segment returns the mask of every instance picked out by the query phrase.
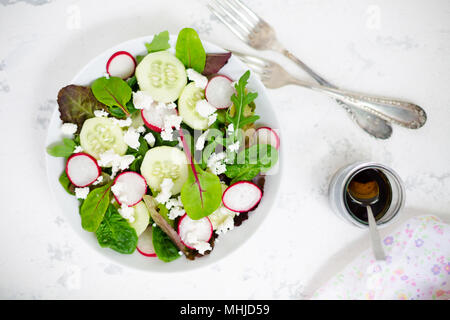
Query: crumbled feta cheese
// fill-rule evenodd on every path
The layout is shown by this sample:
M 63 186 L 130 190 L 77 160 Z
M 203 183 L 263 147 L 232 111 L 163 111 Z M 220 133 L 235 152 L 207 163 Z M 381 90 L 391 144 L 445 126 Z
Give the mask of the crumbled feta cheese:
M 88 195 L 90 190 L 89 187 L 85 187 L 83 188 L 75 188 L 75 194 L 76 198 L 81 199 L 86 199 Z
M 208 242 L 204 241 L 199 241 L 195 243 L 193 247 L 201 254 L 203 255 L 206 252 L 204 251 L 212 250 L 212 248 L 210 244 Z
M 131 127 L 130 126 L 124 135 L 124 141 L 126 144 L 132 148 L 137 150 L 139 148 L 140 144 L 139 139 L 140 135 L 135 128 Z
M 236 141 L 236 142 L 230 145 L 229 145 L 227 149 L 231 152 L 237 152 L 239 150 L 240 146 L 240 142 L 238 141 Z
M 218 175 L 225 172 L 226 170 L 226 166 L 224 162 L 225 156 L 227 155 L 223 152 L 219 152 L 221 153 L 212 153 L 208 159 L 207 163 L 207 167 L 211 170 L 211 172 L 217 175 Z
M 178 137 L 178 143 L 177 147 L 181 149 L 182 150 L 184 148 L 183 143 L 181 137 Z
M 61 127 L 61 130 L 64 135 L 71 136 L 76 133 L 78 127 L 76 124 L 72 123 L 63 123 Z
M 133 104 L 136 109 L 150 109 L 154 101 L 153 99 L 147 92 L 143 91 L 136 91 L 138 92 L 133 92 Z
M 167 202 L 170 198 L 172 194 L 171 193 L 172 188 L 174 184 L 171 178 L 165 178 L 162 182 L 160 186 L 161 191 L 158 194 L 155 198 L 156 201 L 163 204 Z
M 204 149 L 206 138 L 209 132 L 209 130 L 206 130 L 204 133 L 199 136 L 196 142 L 196 150 L 198 150 L 200 151 Z
M 178 196 L 178 198 L 172 198 L 168 200 L 165 204 L 166 207 L 169 211 L 168 218 L 172 220 L 180 216 L 183 216 L 185 212 L 183 205 L 181 201 L 181 196 Z
M 73 152 L 74 153 L 79 153 L 83 151 L 83 148 L 80 146 L 76 146 Z
M 163 140 L 172 141 L 173 139 L 173 127 L 178 130 L 180 127 L 183 118 L 177 115 L 169 115 L 164 118 L 164 127 L 162 131 L 161 132 L 161 137 Z
M 103 183 L 103 176 L 101 175 L 95 180 L 97 181 L 94 181 L 93 185 L 97 185 L 101 183 L 102 181 Z
M 141 134 L 145 132 L 146 131 L 145 126 L 142 125 L 137 128 L 136 129 L 137 132 Z
M 227 128 L 227 132 L 231 134 L 235 133 L 234 132 L 234 127 L 233 123 L 230 123 Z
M 178 253 L 180 256 L 183 255 L 182 251 L 179 251 Z
M 109 113 L 103 110 L 94 110 L 94 113 L 95 117 L 108 117 Z
M 166 108 L 169 109 L 174 109 L 178 106 L 173 102 L 166 104 Z
M 128 127 L 132 124 L 132 120 L 131 117 L 128 117 L 128 118 L 124 120 L 120 119 L 112 118 L 114 123 L 115 123 L 121 127 Z
M 195 108 L 199 115 L 205 118 L 208 118 L 209 115 L 211 115 L 217 111 L 217 109 L 210 104 L 204 99 L 197 101 Z
M 135 221 L 134 213 L 134 208 L 132 207 L 130 207 L 124 204 L 122 204 L 120 209 L 118 209 L 119 214 L 125 219 L 129 221 L 131 223 Z
M 191 68 L 190 68 L 186 70 L 187 76 L 189 80 L 194 82 L 195 86 L 202 89 L 205 89 L 208 82 L 208 81 L 207 77 L 204 76 L 193 69 Z
M 182 117 L 177 115 L 169 115 L 164 118 L 164 126 L 165 128 L 170 127 L 170 128 L 175 127 L 176 130 L 180 129 L 180 126 L 182 121 Z
M 172 141 L 173 139 L 173 130 L 171 129 L 169 130 L 162 130 L 161 133 L 161 138 L 166 141 Z
M 169 212 L 168 217 L 170 218 L 168 219 L 174 220 L 176 218 L 185 214 L 185 211 L 183 207 L 173 207 Z
M 162 102 L 158 102 L 156 106 L 156 109 L 162 109 L 166 108 L 166 104 Z
M 217 113 L 213 113 L 213 114 L 208 116 L 208 126 L 211 126 L 217 119 Z
M 150 146 L 151 147 L 153 147 L 155 144 L 155 139 L 154 135 L 150 132 L 148 133 L 144 136 L 144 138 Z
M 118 171 L 121 170 L 126 170 L 133 161 L 134 161 L 135 157 L 132 155 L 127 155 L 121 156 L 115 153 L 114 150 L 109 150 L 99 155 L 101 156 L 100 157 L 98 161 L 98 165 L 102 167 L 112 167 L 112 171 L 111 178 L 114 178 Z

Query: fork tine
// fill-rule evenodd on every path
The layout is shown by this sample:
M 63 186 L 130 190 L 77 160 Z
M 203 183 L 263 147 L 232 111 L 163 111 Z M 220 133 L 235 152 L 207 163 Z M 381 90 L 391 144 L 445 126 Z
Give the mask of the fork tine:
M 243 24 L 240 20 L 235 17 L 235 15 L 220 2 L 216 0 L 214 0 L 210 2 L 213 3 L 215 3 L 216 7 L 220 7 L 221 10 L 224 14 L 244 31 L 246 38 L 251 31 L 251 28 L 250 28 Z
M 256 24 L 262 20 L 258 15 L 251 10 L 239 0 L 229 0 L 234 3 L 243 10 L 253 19 L 255 24 Z
M 236 7 L 236 4 L 232 1 L 226 0 L 222 0 L 221 3 L 229 7 L 234 13 L 240 17 L 244 24 L 245 22 L 249 28 L 249 30 L 252 30 L 257 24 L 257 22 L 256 22 L 248 15 L 244 13 Z
M 263 66 L 253 63 L 253 62 L 245 57 L 239 57 L 242 61 L 256 73 L 261 75 L 261 74 L 265 73 L 264 68 Z
M 239 38 L 243 41 L 246 42 L 247 42 L 247 35 L 244 35 L 242 31 L 239 30 L 225 19 L 223 15 L 210 5 L 208 4 L 207 6 L 212 13 L 223 23 Z

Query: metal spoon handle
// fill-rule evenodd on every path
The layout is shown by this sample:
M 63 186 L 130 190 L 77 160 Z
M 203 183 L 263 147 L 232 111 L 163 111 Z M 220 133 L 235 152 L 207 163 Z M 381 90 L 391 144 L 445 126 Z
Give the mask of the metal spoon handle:
M 369 205 L 365 208 L 367 209 L 367 213 L 369 225 L 370 239 L 371 237 L 372 246 L 376 260 L 386 260 L 386 257 L 384 251 L 382 247 L 381 239 L 378 231 L 376 222 L 370 205 Z
M 407 128 L 414 129 L 419 128 L 425 124 L 427 117 L 425 112 L 422 108 L 415 104 L 405 101 L 383 97 L 371 96 L 335 88 L 328 87 L 309 83 L 295 78 L 292 83 L 326 94 L 347 104 L 368 112 L 388 121 Z
M 372 113 L 365 110 L 362 110 L 352 105 L 346 103 L 338 99 L 335 100 L 343 107 L 363 130 L 377 138 L 382 139 L 388 139 L 392 134 L 392 126 L 385 120 Z M 279 44 L 280 51 L 288 58 L 299 66 L 322 86 L 338 89 L 337 87 L 320 76 L 302 61 L 286 49 Z

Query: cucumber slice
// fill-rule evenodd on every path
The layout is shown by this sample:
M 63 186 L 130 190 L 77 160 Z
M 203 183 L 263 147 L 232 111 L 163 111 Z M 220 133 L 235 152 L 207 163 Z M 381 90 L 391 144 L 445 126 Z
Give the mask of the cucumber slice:
M 85 120 L 80 133 L 80 143 L 82 148 L 88 153 L 98 160 L 101 154 L 111 149 L 118 155 L 123 155 L 127 152 L 128 145 L 124 142 L 123 131 L 112 119 L 103 117 L 96 117 Z
M 172 54 L 165 51 L 150 53 L 140 62 L 136 69 L 135 73 L 138 84 L 141 90 L 146 91 L 151 95 L 153 99 L 159 102 L 169 103 L 178 99 L 183 89 L 186 85 L 187 81 L 186 71 L 184 65 Z
M 140 201 L 139 203 L 134 206 L 134 216 L 135 220 L 131 223 L 129 223 L 132 228 L 134 228 L 138 237 L 144 232 L 149 224 L 150 216 L 149 212 L 146 206 L 143 201 Z
M 191 82 L 184 88 L 179 99 L 178 104 L 178 108 L 179 114 L 183 119 L 183 121 L 193 129 L 203 130 L 208 128 L 208 119 L 200 115 L 196 110 L 196 105 L 197 101 L 204 99 L 204 90 L 195 86 L 194 82 Z
M 162 146 L 150 149 L 145 155 L 140 169 L 142 174 L 146 180 L 148 185 L 152 191 L 161 191 L 160 185 L 165 178 L 171 178 L 174 184 L 171 191 L 173 195 L 178 194 L 188 177 L 188 162 L 185 153 L 176 147 Z

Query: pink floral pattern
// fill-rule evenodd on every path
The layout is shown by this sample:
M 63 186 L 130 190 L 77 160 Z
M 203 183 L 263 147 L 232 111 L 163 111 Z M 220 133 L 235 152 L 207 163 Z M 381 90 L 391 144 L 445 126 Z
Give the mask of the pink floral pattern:
M 394 232 L 383 239 L 384 248 L 387 258 L 385 262 L 375 261 L 371 248 L 365 251 L 342 271 L 314 294 L 313 299 L 389 299 L 408 300 L 427 299 L 450 300 L 450 226 L 444 223 L 434 216 L 421 216 L 409 220 Z

